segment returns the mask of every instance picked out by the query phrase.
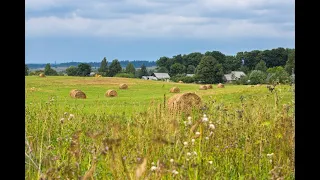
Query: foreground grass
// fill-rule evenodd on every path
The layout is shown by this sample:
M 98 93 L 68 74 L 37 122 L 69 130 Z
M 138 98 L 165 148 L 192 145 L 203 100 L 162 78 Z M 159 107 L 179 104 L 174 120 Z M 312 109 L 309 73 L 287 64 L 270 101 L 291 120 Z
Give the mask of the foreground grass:
M 116 79 L 98 80 L 91 78 L 57 77 L 48 77 L 47 81 L 34 77 L 27 77 L 26 82 L 26 137 L 27 141 L 26 152 L 26 179 L 133 179 L 274 179 L 294 179 L 293 150 L 294 146 L 292 116 L 294 105 L 289 86 L 277 86 L 273 92 L 269 92 L 265 87 L 227 86 L 223 89 L 216 89 L 204 91 L 198 91 L 198 85 L 180 84 L 124 79 Z M 168 112 L 165 106 L 165 101 L 172 95 L 167 93 L 169 88 L 176 84 L 183 91 L 195 91 L 204 101 L 206 108 L 198 110 L 189 115 Z M 119 97 L 115 98 L 107 98 L 100 96 L 109 88 L 118 89 L 119 80 L 129 84 L 130 91 L 118 91 Z M 86 92 L 88 99 L 84 100 L 75 100 L 68 97 L 69 89 L 78 88 Z M 209 121 L 202 122 L 203 118 L 205 113 Z M 39 89 L 30 91 L 31 86 Z

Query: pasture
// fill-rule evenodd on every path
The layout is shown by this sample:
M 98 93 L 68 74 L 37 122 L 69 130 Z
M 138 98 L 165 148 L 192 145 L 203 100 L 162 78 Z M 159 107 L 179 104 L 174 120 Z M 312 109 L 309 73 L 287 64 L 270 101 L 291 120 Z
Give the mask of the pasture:
M 272 92 L 267 89 L 265 85 L 252 87 L 244 85 L 232 85 L 226 84 L 224 88 L 219 88 L 214 84 L 213 89 L 199 90 L 199 85 L 123 78 L 93 77 L 74 77 L 62 76 L 41 78 L 36 76 L 26 76 L 25 98 L 26 153 L 25 175 L 27 179 L 183 179 L 294 179 L 294 163 L 293 159 L 294 149 L 294 121 L 293 117 L 294 107 L 292 87 L 288 85 L 278 85 Z M 196 93 L 202 100 L 204 108 L 195 110 L 189 115 L 182 113 L 172 113 L 167 110 L 167 100 L 175 94 L 168 91 L 174 86 L 179 87 L 180 93 L 191 92 Z M 70 97 L 69 92 L 73 89 L 81 89 L 86 95 L 87 99 L 75 99 Z M 105 92 L 110 89 L 117 90 L 118 97 L 106 97 Z M 129 89 L 118 89 L 121 83 L 127 84 Z

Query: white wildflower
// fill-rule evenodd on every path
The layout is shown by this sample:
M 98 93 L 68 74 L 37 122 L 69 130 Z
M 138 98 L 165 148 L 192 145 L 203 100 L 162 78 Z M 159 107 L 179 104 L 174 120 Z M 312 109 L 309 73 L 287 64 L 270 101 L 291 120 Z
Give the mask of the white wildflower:
M 213 161 L 208 161 L 209 164 L 213 164 Z
M 186 126 L 187 125 L 187 121 L 184 121 L 184 125 Z
M 206 140 L 209 140 L 209 137 L 205 137 Z
M 189 152 L 188 151 L 187 156 L 191 156 L 191 153 Z
M 267 157 L 271 158 L 274 154 L 275 153 L 270 153 L 272 154 L 267 154 Z
M 170 162 L 173 163 L 174 161 L 174 159 L 170 159 Z
M 192 139 L 191 141 L 193 145 L 195 141 L 195 140 L 196 139 Z
M 62 119 L 61 117 L 60 122 L 63 123 L 65 119 L 63 117 Z
M 196 157 L 197 153 L 195 150 L 193 153 Z
M 213 132 L 211 130 L 209 136 L 212 136 Z
M 185 142 L 183 143 L 185 147 L 186 146 L 188 145 L 188 142 Z
M 171 172 L 176 175 L 178 174 L 178 171 L 174 170 Z
M 189 161 L 188 157 L 186 160 L 187 161 Z
M 203 117 L 207 117 L 206 114 L 203 114 Z
M 200 132 L 197 132 L 194 134 L 199 135 L 200 135 Z
M 152 161 L 151 165 L 155 165 L 154 161 L 153 163 Z
M 192 118 L 189 116 L 188 119 L 190 122 Z
M 207 117 L 203 117 L 202 120 L 202 122 L 208 122 L 208 118 Z
M 152 166 L 151 169 L 151 171 L 154 171 L 158 168 L 156 166 Z
M 215 128 L 214 124 L 209 124 L 209 129 L 210 129 L 214 130 Z
M 72 114 L 70 114 L 68 120 L 70 120 L 74 118 L 74 115 Z
M 192 125 L 192 121 L 190 120 L 188 120 L 188 125 Z

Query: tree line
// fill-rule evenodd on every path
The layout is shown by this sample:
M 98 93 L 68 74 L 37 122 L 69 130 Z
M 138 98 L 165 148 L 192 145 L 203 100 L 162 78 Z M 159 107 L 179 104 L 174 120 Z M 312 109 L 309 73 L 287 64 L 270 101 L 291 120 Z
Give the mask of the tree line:
M 242 71 L 248 75 L 234 82 L 240 84 L 249 84 L 271 82 L 282 82 L 282 83 L 290 81 L 290 76 L 295 63 L 295 49 L 292 49 L 279 47 L 274 49 L 262 51 L 258 50 L 239 52 L 234 56 L 224 54 L 219 51 L 208 51 L 204 53 L 196 52 L 182 55 L 180 54 L 170 57 L 165 56 L 161 57 L 154 62 L 157 66 L 155 70 L 149 70 L 148 72 L 146 66 L 143 62 L 139 68 L 135 67 L 134 62 L 125 61 L 126 67 L 122 69 L 121 62 L 116 59 L 111 62 L 109 66 L 105 56 L 100 63 L 100 68 L 97 69 L 97 73 L 103 76 L 114 77 L 140 78 L 143 76 L 150 75 L 154 72 L 167 73 L 172 77 L 171 80 L 176 81 L 210 83 L 217 83 L 225 81 L 224 76 L 232 71 Z M 81 63 L 76 66 L 71 66 L 65 70 L 68 76 L 88 76 L 92 70 L 90 63 Z M 53 70 L 49 64 L 47 64 L 44 71 L 45 75 L 57 75 L 58 73 Z M 28 75 L 29 68 L 26 64 L 26 75 Z M 193 77 L 186 76 L 186 74 L 194 74 Z M 40 73 L 42 70 L 33 73 Z

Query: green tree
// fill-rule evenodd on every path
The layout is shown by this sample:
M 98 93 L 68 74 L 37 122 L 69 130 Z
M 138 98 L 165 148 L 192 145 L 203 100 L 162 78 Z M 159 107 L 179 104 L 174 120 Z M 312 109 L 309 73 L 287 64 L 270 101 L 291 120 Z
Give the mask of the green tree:
M 187 74 L 194 74 L 195 72 L 195 68 L 196 70 L 195 66 L 191 65 L 188 65 L 187 70 Z
M 48 64 L 46 64 L 44 72 L 45 75 L 50 76 L 58 76 L 57 70 L 56 72 L 53 68 L 52 70 L 51 66 L 49 62 Z
M 161 73 L 167 73 L 170 72 L 166 69 L 168 68 L 162 67 L 157 67 L 156 72 Z
M 213 57 L 211 56 L 203 56 L 199 64 L 196 69 L 196 79 L 204 83 L 218 83 L 223 81 L 222 76 L 223 78 L 223 69 L 222 65 Z
M 265 62 L 263 60 L 259 60 L 261 61 L 255 66 L 255 70 L 259 70 L 265 72 L 267 71 L 267 67 Z
M 67 75 L 70 76 L 77 76 L 78 70 L 78 68 L 74 66 L 71 66 L 67 68 L 66 71 Z
M 108 63 L 106 58 L 105 56 L 101 62 L 100 68 L 98 68 L 98 72 L 104 76 L 106 76 L 108 69 L 107 65 Z
M 117 60 L 119 59 L 114 59 L 110 65 L 109 67 L 109 71 L 108 76 L 112 77 L 118 73 L 120 73 L 122 70 L 122 68 L 119 61 Z
M 89 64 L 85 63 L 80 63 L 78 66 L 77 71 L 78 69 L 77 74 L 79 76 L 88 76 L 91 72 L 91 66 Z
M 295 72 L 295 51 L 294 49 L 292 50 L 288 50 L 288 59 L 285 66 L 285 70 L 286 70 L 288 74 L 292 74 L 292 70 L 293 68 Z
M 275 66 L 277 67 L 270 68 L 267 70 L 268 74 L 267 81 L 269 83 L 289 83 L 290 79 L 289 80 L 289 75 L 286 71 L 282 66 Z
M 226 56 L 225 59 L 225 63 L 223 64 L 224 72 L 225 74 L 226 72 L 226 74 L 231 72 L 232 71 L 238 70 L 241 66 L 241 60 L 239 60 L 234 56 Z
M 223 64 L 225 63 L 226 56 L 222 53 L 219 51 L 208 51 L 203 55 L 207 56 L 211 56 L 215 58 L 218 62 L 218 63 Z
M 25 63 L 25 76 L 28 76 L 29 72 L 29 69 L 27 65 Z
M 267 76 L 265 72 L 258 70 L 253 70 L 250 74 L 249 76 L 250 84 L 261 84 L 265 82 Z
M 135 74 L 136 69 L 135 68 L 133 64 L 132 63 L 128 63 L 126 67 L 126 73 L 133 74 Z
M 141 78 L 143 76 L 148 76 L 148 72 L 146 67 L 143 63 L 141 67 L 140 69 L 141 69 L 139 77 Z
M 177 63 L 173 64 L 170 68 L 170 76 L 174 76 L 178 74 L 182 74 L 185 73 L 185 66 L 179 63 Z

